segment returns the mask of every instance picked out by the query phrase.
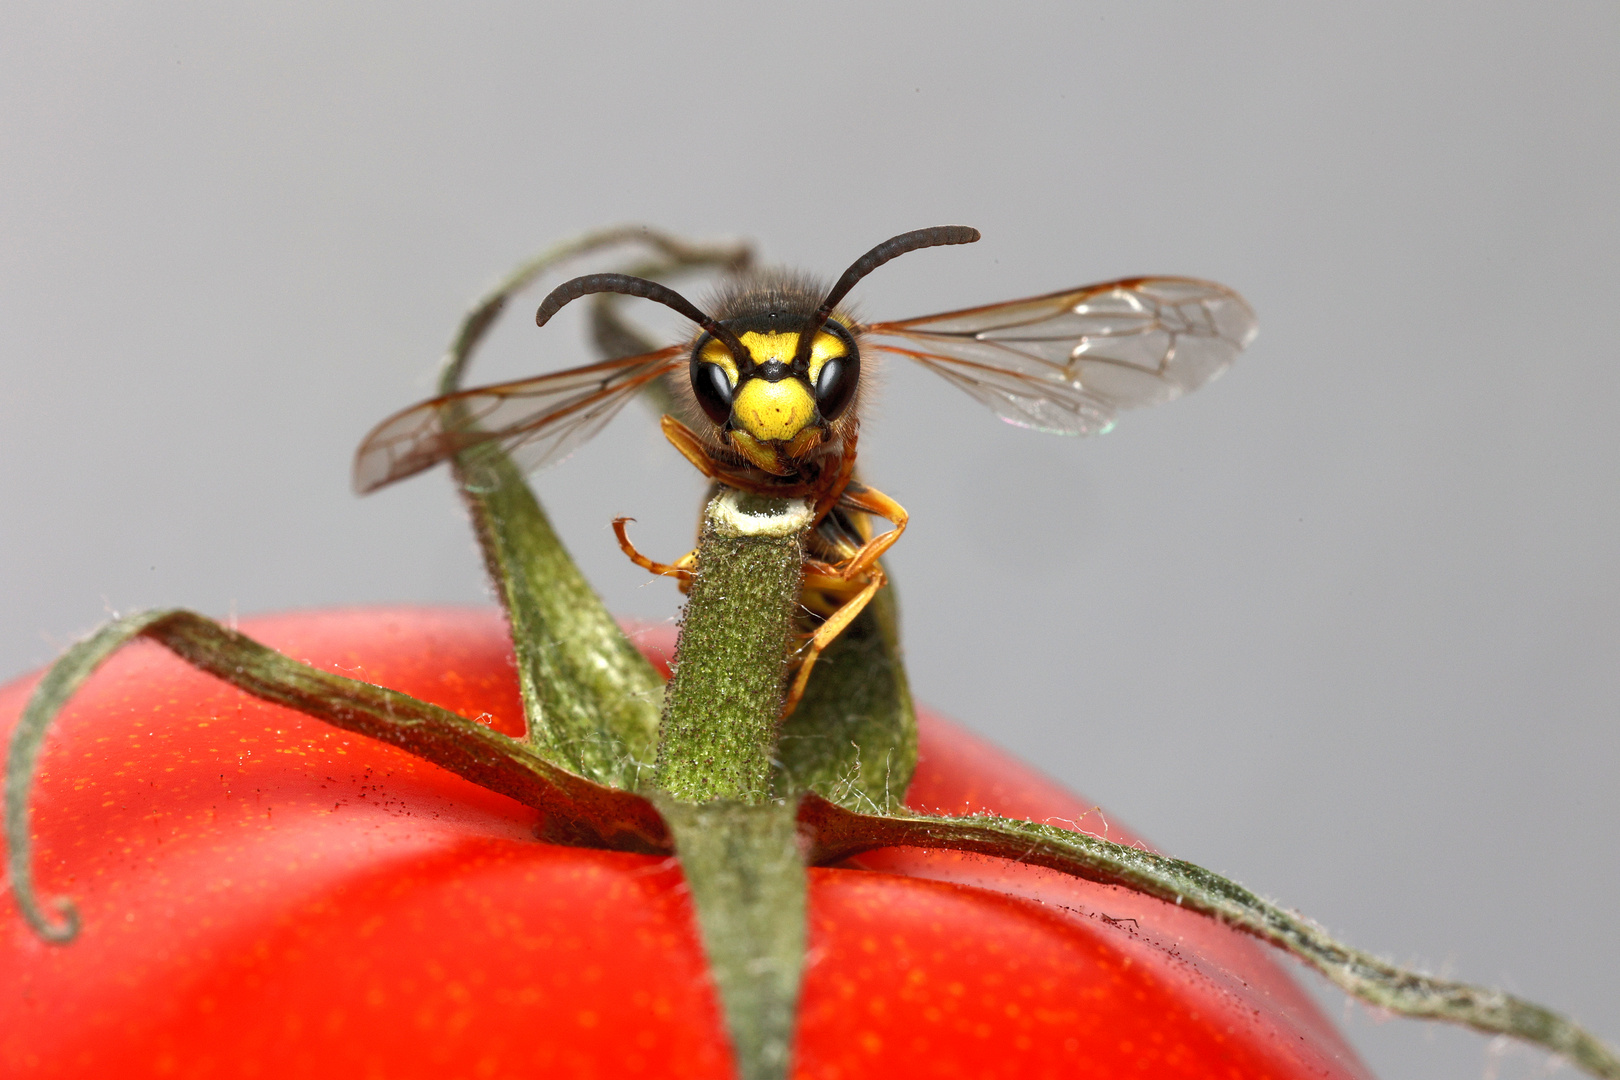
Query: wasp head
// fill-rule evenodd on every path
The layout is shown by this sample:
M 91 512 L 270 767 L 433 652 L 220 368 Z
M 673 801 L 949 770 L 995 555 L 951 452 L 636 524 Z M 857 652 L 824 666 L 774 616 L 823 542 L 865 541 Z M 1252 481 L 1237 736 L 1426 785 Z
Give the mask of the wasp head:
M 690 364 L 691 385 L 698 404 L 736 449 L 757 466 L 775 474 L 789 471 L 793 462 L 803 458 L 826 438 L 830 425 L 848 411 L 859 385 L 860 355 L 851 331 L 839 319 L 828 319 L 811 331 L 806 318 L 769 310 L 723 321 L 744 348 L 741 358 L 722 340 L 707 332 L 695 343 Z M 808 348 L 800 349 L 805 332 L 814 333 Z

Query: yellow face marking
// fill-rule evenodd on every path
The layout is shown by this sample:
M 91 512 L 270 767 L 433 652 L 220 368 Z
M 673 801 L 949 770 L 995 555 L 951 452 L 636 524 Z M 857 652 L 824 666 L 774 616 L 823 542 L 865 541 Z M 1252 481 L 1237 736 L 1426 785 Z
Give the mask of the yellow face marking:
M 782 333 L 749 332 L 740 334 L 740 339 L 748 348 L 756 363 L 763 364 L 772 360 L 791 365 L 801 337 L 798 332 Z M 822 330 L 817 333 L 808 362 L 808 378 L 813 385 L 827 360 L 846 355 L 848 349 L 833 333 Z
M 739 339 L 747 348 L 756 363 L 763 364 L 773 360 L 790 365 L 796 353 L 800 336 L 798 332 L 778 333 L 749 331 L 739 335 Z M 808 377 L 813 385 L 827 360 L 845 356 L 848 350 L 840 339 L 825 329 L 817 333 L 808 362 Z M 725 371 L 733 387 L 737 385 L 738 373 L 734 360 L 725 345 L 717 339 L 711 338 L 704 346 L 699 355 L 700 360 L 718 365 Z
M 714 364 L 724 371 L 730 384 L 734 389 L 738 381 L 739 374 L 735 361 L 726 345 L 717 339 L 711 338 L 704 346 L 699 354 L 699 361 Z
M 777 382 L 769 382 L 760 378 L 749 379 L 739 389 L 733 401 L 732 414 L 734 421 L 751 436 L 761 441 L 785 441 L 794 439 L 816 416 L 815 400 L 808 386 L 799 379 L 790 377 Z

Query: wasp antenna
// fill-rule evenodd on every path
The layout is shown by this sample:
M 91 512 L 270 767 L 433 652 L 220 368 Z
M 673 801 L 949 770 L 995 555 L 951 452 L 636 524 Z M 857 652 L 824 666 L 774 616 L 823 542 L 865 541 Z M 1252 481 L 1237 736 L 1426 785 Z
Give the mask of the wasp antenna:
M 876 246 L 852 264 L 831 288 L 801 337 L 795 362 L 801 362 L 808 356 L 813 338 L 837 305 L 860 280 L 885 263 L 905 253 L 929 247 L 974 243 L 982 237 L 978 230 L 964 226 L 939 226 L 900 234 Z
M 652 300 L 670 308 L 695 323 L 724 344 L 741 368 L 749 365 L 751 355 L 734 333 L 703 312 L 677 292 L 657 282 L 624 274 L 606 273 L 577 277 L 558 286 L 544 300 L 537 311 L 536 324 L 542 327 L 566 304 L 585 295 L 607 292 L 623 294 Z

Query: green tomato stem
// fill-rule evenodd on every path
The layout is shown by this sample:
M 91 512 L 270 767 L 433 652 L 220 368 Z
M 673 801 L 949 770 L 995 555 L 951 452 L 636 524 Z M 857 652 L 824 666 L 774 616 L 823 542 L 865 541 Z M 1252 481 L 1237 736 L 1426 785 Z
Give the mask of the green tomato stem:
M 768 799 L 788 655 L 799 601 L 804 539 L 813 515 L 803 500 L 758 499 L 723 489 L 706 508 L 691 593 L 677 642 L 676 661 L 659 733 L 656 785 L 683 802 L 700 803 L 719 799 L 757 805 Z
M 722 489 L 707 505 L 689 602 L 681 626 L 674 669 L 659 737 L 656 779 L 665 794 L 653 796 L 674 838 L 729 1035 L 740 1080 L 782 1080 L 788 1073 L 806 943 L 807 876 L 797 838 L 796 799 L 771 800 L 770 791 L 788 658 L 796 627 L 805 535 L 814 515 L 803 500 L 761 499 Z
M 711 802 L 694 805 L 655 793 L 653 799 L 673 835 L 676 852 L 691 893 L 700 934 L 730 1038 L 739 1080 L 782 1080 L 788 1075 L 807 940 L 807 875 L 799 843 L 794 800 L 772 800 L 761 803 Z

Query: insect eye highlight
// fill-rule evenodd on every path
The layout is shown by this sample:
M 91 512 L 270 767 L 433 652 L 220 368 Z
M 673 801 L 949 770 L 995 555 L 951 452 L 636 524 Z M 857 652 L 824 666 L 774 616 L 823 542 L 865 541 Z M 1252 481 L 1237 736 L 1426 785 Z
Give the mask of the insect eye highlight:
M 824 420 L 834 420 L 845 411 L 852 400 L 858 383 L 860 366 L 858 356 L 851 352 L 848 356 L 826 360 L 817 377 L 815 393 L 818 408 Z
M 700 360 L 695 355 L 690 366 L 690 378 L 693 391 L 698 403 L 708 417 L 718 425 L 724 425 L 730 417 L 733 397 L 733 389 L 727 374 L 720 365 Z

